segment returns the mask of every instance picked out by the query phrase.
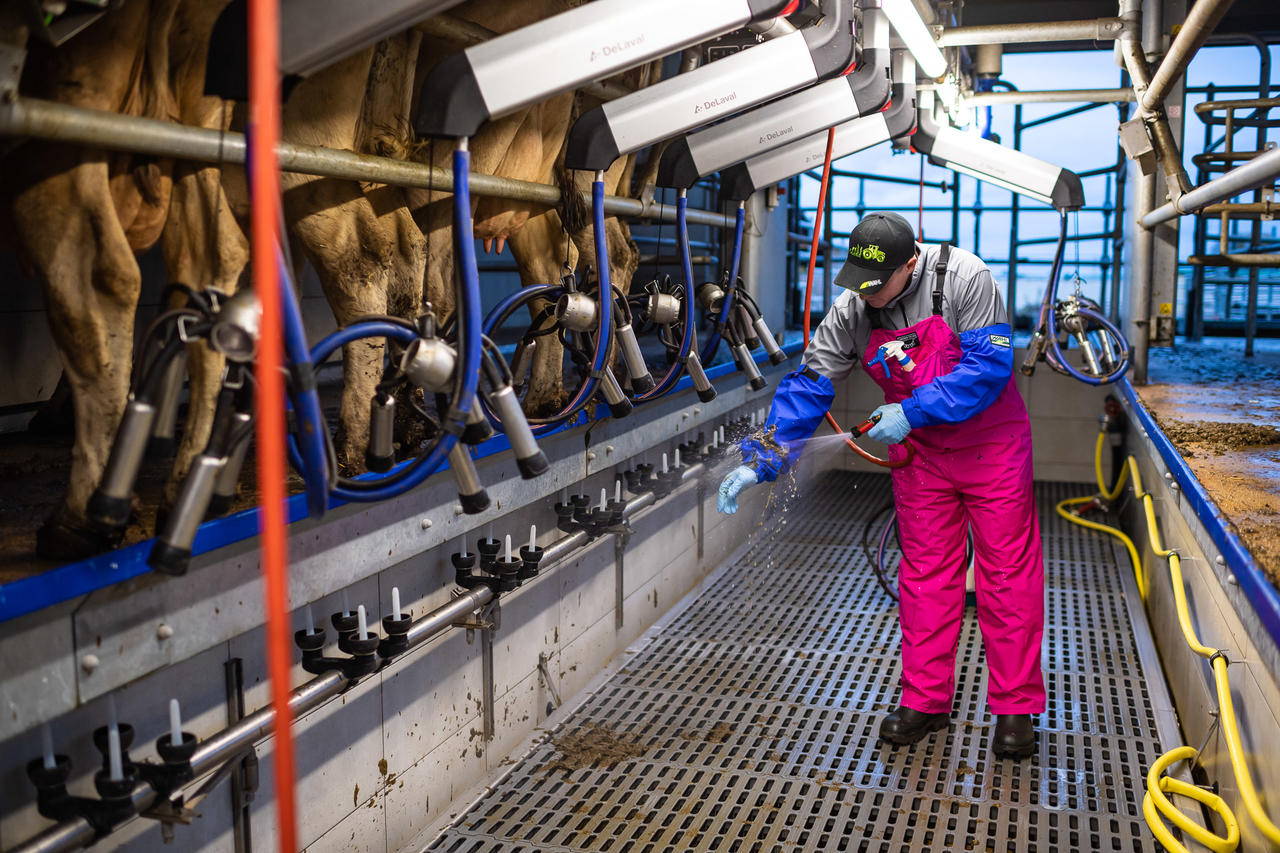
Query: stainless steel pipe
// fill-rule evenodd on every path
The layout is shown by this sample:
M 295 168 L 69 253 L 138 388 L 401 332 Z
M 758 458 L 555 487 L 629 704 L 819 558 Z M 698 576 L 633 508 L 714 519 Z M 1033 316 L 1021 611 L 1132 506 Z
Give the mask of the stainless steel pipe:
M 12 103 L 0 105 L 0 135 L 35 138 L 129 152 L 205 162 L 244 165 L 246 146 L 243 134 L 192 127 L 164 121 L 116 114 L 20 96 Z M 453 186 L 452 170 L 409 161 L 282 141 L 276 148 L 282 171 L 449 192 Z M 553 207 L 560 201 L 560 191 L 554 186 L 489 175 L 471 174 L 469 187 L 473 196 L 497 197 Z M 617 196 L 606 196 L 604 204 L 606 214 L 675 222 L 675 206 Z M 710 211 L 689 209 L 686 220 L 691 224 L 732 227 L 734 218 Z
M 1121 11 L 1125 27 L 1117 42 L 1121 56 L 1132 80 L 1139 107 L 1138 116 L 1143 122 L 1165 178 L 1169 197 L 1174 199 L 1188 191 L 1191 187 L 1163 105 L 1163 96 L 1150 107 L 1147 96 L 1152 84 L 1152 76 L 1141 42 L 1143 17 L 1141 0 L 1121 0 Z
M 1139 221 L 1146 229 L 1183 215 L 1196 212 L 1202 207 L 1219 202 L 1251 189 L 1261 186 L 1280 175 L 1280 147 L 1266 152 L 1213 180 L 1191 190 L 1180 197 L 1142 216 Z
M 1163 108 L 1164 100 L 1185 70 L 1191 59 L 1209 36 L 1232 4 L 1232 0 L 1198 0 L 1190 10 L 1162 62 L 1152 75 L 1141 102 L 1142 109 L 1149 111 Z
M 1116 39 L 1124 28 L 1121 18 L 1111 17 L 1087 20 L 1034 22 L 999 25 L 974 26 L 943 28 L 937 39 L 938 47 L 1068 41 L 1110 41 Z
M 1136 96 L 1132 89 L 1074 89 L 1068 90 L 990 92 L 974 93 L 963 98 L 964 105 L 973 107 L 1002 104 L 1067 102 L 1102 103 L 1129 102 L 1136 101 Z
M 199 779 L 220 766 L 242 754 L 273 731 L 275 726 L 275 712 L 273 706 L 267 705 L 200 743 L 190 760 L 194 776 Z M 494 593 L 487 585 L 481 585 L 467 591 L 412 623 L 407 638 L 409 650 L 424 643 L 494 599 Z M 10 853 L 67 853 L 87 847 L 95 841 L 96 833 L 85 818 L 76 817 L 62 822 L 10 849 Z M 317 708 L 327 700 L 342 693 L 352 683 L 338 671 L 331 671 L 308 681 L 292 691 L 289 702 L 290 711 L 295 718 Z M 578 531 L 562 538 L 545 549 L 541 564 L 548 566 L 567 557 L 573 551 L 591 541 L 587 533 Z M 132 799 L 138 813 L 149 809 L 160 796 L 149 784 L 140 781 L 134 790 Z M 648 492 L 626 501 L 622 516 L 627 517 L 656 502 L 656 493 Z M 692 479 L 706 471 L 704 462 L 683 467 L 681 474 L 683 482 Z

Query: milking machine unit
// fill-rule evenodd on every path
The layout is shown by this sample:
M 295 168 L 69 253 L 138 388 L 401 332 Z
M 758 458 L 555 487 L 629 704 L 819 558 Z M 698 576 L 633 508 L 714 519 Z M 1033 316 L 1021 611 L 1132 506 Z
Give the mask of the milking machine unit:
M 1056 293 L 1062 266 L 1068 227 L 1066 210 L 1060 213 L 1060 231 L 1050 275 L 1040 307 L 1037 325 L 1020 369 L 1027 376 L 1033 375 L 1037 361 L 1045 361 L 1055 371 L 1092 385 L 1112 384 L 1123 377 L 1129 367 L 1129 344 L 1120 329 L 1106 317 L 1101 306 L 1081 293 L 1082 280 L 1076 275 L 1074 292 L 1065 299 L 1056 299 Z M 1062 351 L 1073 339 L 1081 353 L 1081 368 L 1071 365 Z
M 132 494 L 152 434 L 158 432 L 164 440 L 172 441 L 173 427 L 168 417 L 176 414 L 184 376 L 185 348 L 188 342 L 207 336 L 222 293 L 208 291 L 203 293 L 189 292 L 187 307 L 164 312 L 154 320 L 141 340 L 132 388 L 102 478 L 87 504 L 87 516 L 90 523 L 110 540 L 119 541 L 130 517 Z

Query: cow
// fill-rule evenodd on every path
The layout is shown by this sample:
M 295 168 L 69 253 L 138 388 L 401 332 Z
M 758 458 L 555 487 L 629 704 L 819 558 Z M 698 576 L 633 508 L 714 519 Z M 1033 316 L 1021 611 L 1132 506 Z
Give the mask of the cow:
M 44 288 L 54 333 L 75 403 L 76 433 L 67 499 L 37 534 L 38 553 L 45 558 L 72 559 L 114 544 L 84 523 L 84 506 L 101 474 L 127 394 L 140 275 L 134 255 L 160 238 L 170 281 L 233 292 L 241 282 L 249 253 L 243 227 L 247 204 L 243 170 L 98 152 L 75 146 L 29 146 L 16 152 L 7 173 L 24 177 L 12 190 L 12 214 L 23 257 Z M 287 174 L 282 179 L 290 237 L 316 269 L 339 324 L 369 314 L 416 315 L 425 295 L 445 313 L 450 309 L 450 236 L 439 200 L 395 188 Z M 156 0 L 124 4 L 64 49 L 31 57 L 26 92 L 66 103 L 228 130 L 236 112 L 231 104 L 203 94 L 203 71 L 209 32 L 224 3 L 219 0 Z M 417 57 L 447 48 L 416 32 L 409 32 L 347 58 L 298 85 L 283 110 L 284 137 L 292 141 L 383 154 L 395 152 L 397 131 L 406 127 Z M 569 92 L 488 125 L 472 143 L 475 170 L 527 180 L 548 180 L 554 173 L 576 97 Z M 562 214 L 486 199 L 476 204 L 477 236 L 511 241 L 525 282 L 555 280 L 561 268 Z M 352 345 L 345 354 L 341 453 L 349 468 L 358 470 L 367 439 L 369 399 L 382 371 L 383 349 L 377 341 Z M 207 439 L 223 361 L 201 345 L 190 349 L 191 411 L 168 492 Z M 463 13 L 502 32 L 573 5 L 559 0 L 510 8 L 507 3 L 480 0 Z M 537 367 L 533 406 L 560 397 L 560 353 L 544 347 Z M 615 280 L 625 285 L 635 267 L 633 243 L 610 239 L 617 261 Z M 609 172 L 615 191 L 630 172 L 625 160 Z M 572 243 L 565 261 L 573 265 L 578 250 Z
M 165 226 L 173 187 L 172 164 L 162 159 L 119 154 L 72 145 L 29 143 L 12 150 L 4 166 L 5 193 L 20 260 L 42 286 L 55 343 L 61 356 L 74 407 L 75 429 L 70 482 L 65 502 L 36 534 L 39 555 L 60 560 L 77 557 L 111 544 L 86 526 L 83 510 L 102 473 L 127 396 L 132 362 L 134 316 L 142 282 L 135 253 L 155 244 Z M 179 118 L 172 81 L 184 75 L 194 58 L 172 42 L 174 21 L 183 0 L 137 0 L 112 11 L 75 39 L 69 48 L 55 50 L 33 45 L 24 69 L 23 92 L 80 107 L 171 121 Z

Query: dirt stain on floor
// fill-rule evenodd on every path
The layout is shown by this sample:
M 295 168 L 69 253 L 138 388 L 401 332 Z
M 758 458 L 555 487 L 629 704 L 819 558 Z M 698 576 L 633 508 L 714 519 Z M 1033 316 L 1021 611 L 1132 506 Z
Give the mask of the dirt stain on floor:
M 617 733 L 609 727 L 601 725 L 594 725 L 563 734 L 553 738 L 552 743 L 558 753 L 555 759 L 543 766 L 544 775 L 560 770 L 567 774 L 576 770 L 589 767 L 607 769 L 627 760 L 642 756 L 648 749 L 650 745 L 641 743 L 633 735 Z

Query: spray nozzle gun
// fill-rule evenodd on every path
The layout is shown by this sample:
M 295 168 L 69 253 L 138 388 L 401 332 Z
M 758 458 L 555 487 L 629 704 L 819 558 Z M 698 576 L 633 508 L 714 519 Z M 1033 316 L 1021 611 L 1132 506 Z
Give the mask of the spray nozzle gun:
M 902 341 L 894 340 L 881 345 L 878 349 L 876 357 L 870 362 L 870 366 L 879 365 L 883 368 L 886 379 L 890 378 L 890 372 L 887 360 L 888 356 L 897 359 L 904 371 L 911 372 L 915 367 L 915 363 L 905 351 L 905 346 Z

